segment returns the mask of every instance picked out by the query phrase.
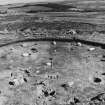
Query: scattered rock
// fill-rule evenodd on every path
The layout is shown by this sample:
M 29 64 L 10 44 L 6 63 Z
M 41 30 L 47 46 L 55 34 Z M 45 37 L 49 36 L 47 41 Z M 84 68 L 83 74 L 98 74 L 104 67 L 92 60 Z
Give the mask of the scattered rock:
M 47 66 L 51 66 L 52 65 L 51 62 L 47 62 L 47 64 L 46 62 Z
M 32 53 L 37 53 L 39 51 L 35 48 L 31 48 Z
M 28 45 L 28 43 L 22 43 L 21 46 L 23 47 L 27 47 Z
M 56 45 L 58 43 L 55 41 L 53 41 L 53 45 Z
M 27 53 L 23 53 L 22 55 L 23 57 L 27 57 L 31 54 Z
M 88 49 L 90 51 L 94 51 L 95 49 L 96 48 L 92 47 Z
M 82 43 L 78 42 L 77 45 L 81 47 L 82 45 Z

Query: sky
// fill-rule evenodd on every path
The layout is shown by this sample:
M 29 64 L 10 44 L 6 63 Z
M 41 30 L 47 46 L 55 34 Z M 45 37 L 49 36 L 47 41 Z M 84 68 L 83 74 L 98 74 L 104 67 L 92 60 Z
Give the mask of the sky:
M 63 0 L 0 0 L 0 5 L 10 4 L 17 3 L 23 3 L 36 2 L 52 2 L 61 1 L 65 1 Z

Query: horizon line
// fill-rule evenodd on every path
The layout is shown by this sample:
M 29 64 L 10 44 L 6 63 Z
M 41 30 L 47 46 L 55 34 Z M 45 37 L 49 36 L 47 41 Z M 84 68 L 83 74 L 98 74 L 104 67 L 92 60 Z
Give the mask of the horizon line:
M 18 4 L 31 3 L 43 3 L 46 2 L 44 3 L 49 2 L 61 2 L 66 0 L 0 0 L 0 5 L 7 5 Z

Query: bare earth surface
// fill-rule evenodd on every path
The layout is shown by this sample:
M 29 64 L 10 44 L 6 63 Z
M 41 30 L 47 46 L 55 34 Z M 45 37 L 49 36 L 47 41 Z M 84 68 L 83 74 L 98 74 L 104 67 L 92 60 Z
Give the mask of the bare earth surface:
M 104 17 L 105 13 L 105 0 L 71 0 L 69 1 L 60 2 L 52 3 L 37 3 L 17 4 L 1 5 L 0 8 L 0 105 L 105 105 L 105 21 Z

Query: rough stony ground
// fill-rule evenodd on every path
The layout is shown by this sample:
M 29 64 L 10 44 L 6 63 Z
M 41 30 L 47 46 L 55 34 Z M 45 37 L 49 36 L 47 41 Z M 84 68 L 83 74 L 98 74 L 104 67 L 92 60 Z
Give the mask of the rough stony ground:
M 68 1 L 52 3 L 39 3 L 17 4 L 1 5 L 0 8 L 0 105 L 105 105 L 105 29 L 104 13 L 105 11 L 105 0 L 70 0 Z

